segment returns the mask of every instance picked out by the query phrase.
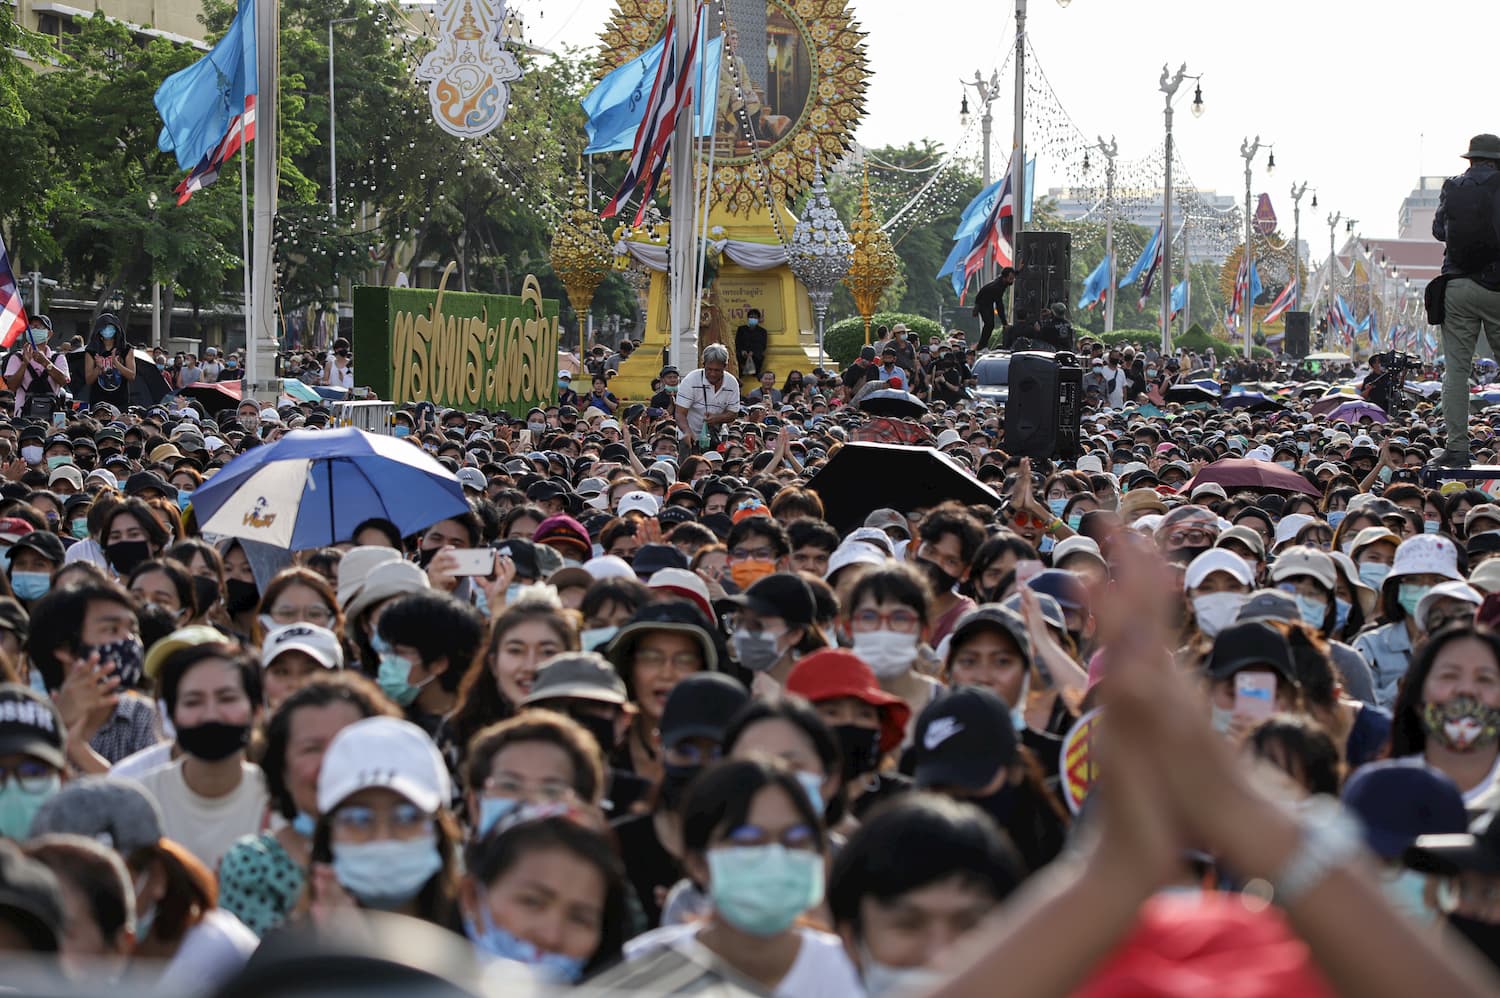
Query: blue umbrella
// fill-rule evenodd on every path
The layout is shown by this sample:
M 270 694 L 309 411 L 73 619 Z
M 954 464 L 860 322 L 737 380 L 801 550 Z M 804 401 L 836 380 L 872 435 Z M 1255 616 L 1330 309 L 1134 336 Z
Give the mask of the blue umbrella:
M 203 532 L 250 539 L 295 551 L 348 541 L 357 525 L 376 516 L 392 521 L 403 536 L 415 533 L 437 522 L 470 510 L 456 477 L 422 450 L 399 440 L 350 427 L 328 431 L 294 430 L 276 442 L 252 449 L 234 459 L 193 494 L 192 505 Z

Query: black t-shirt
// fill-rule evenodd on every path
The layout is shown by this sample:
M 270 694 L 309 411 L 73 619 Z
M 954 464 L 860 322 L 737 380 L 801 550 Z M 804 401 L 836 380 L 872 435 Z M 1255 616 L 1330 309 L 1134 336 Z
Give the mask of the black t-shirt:
M 1003 326 L 1006 321 L 1003 295 L 1009 286 L 1003 283 L 1004 278 L 998 278 L 978 290 L 975 299 L 974 310 L 976 314 L 982 317 L 989 316 L 998 311 L 998 322 Z
M 842 373 L 841 380 L 844 387 L 852 392 L 855 391 L 869 379 L 876 369 L 873 365 L 868 365 L 857 361 Z
M 850 809 L 856 818 L 862 820 L 878 805 L 913 789 L 914 783 L 909 777 L 896 773 L 878 773 L 874 779 L 875 785 L 852 802 Z
M 742 354 L 762 355 L 766 352 L 768 340 L 766 327 L 759 325 L 752 327 L 746 324 L 738 327 L 735 336 L 736 352 Z
M 612 826 L 626 870 L 627 878 L 634 888 L 649 925 L 659 925 L 663 903 L 670 888 L 684 875 L 679 863 L 661 844 L 656 832 L 652 814 L 631 817 L 615 822 Z

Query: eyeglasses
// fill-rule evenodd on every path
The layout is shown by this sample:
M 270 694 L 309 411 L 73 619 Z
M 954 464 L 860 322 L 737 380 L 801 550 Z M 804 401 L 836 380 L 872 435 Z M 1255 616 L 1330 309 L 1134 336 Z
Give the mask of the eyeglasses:
M 339 808 L 330 818 L 332 825 L 350 837 L 375 838 L 380 831 L 382 824 L 401 837 L 411 837 L 425 826 L 431 826 L 431 817 L 415 805 L 408 802 L 397 803 L 387 812 L 370 806 L 352 805 Z
M 767 546 L 753 549 L 737 548 L 729 553 L 729 560 L 736 562 L 750 560 L 771 561 L 775 560 L 777 556 L 775 551 Z
M 325 627 L 333 618 L 333 614 L 327 607 L 320 605 L 303 607 L 291 607 L 285 606 L 273 608 L 270 612 L 271 617 L 277 624 L 309 623 Z
M 1023 527 L 1032 526 L 1038 528 L 1045 528 L 1050 524 L 1051 520 L 1026 511 L 1018 509 L 1011 509 L 1008 514 L 1010 519 L 1016 526 Z
M 678 671 L 697 671 L 703 668 L 703 660 L 699 654 L 683 653 L 668 656 L 663 652 L 652 650 L 642 650 L 635 653 L 632 661 L 637 667 L 654 668 L 662 668 L 669 664 Z
M 1217 532 L 1202 528 L 1185 528 L 1168 534 L 1168 544 L 1174 547 L 1187 546 L 1210 545 L 1217 539 Z
M 725 838 L 724 845 L 732 847 L 758 846 L 778 843 L 787 849 L 810 850 L 816 848 L 816 835 L 813 829 L 805 824 L 793 825 L 775 835 L 760 826 L 745 824 L 732 829 Z
M 11 767 L 0 767 L 0 788 L 8 787 L 13 782 L 17 783 L 24 792 L 35 795 L 47 791 L 53 782 L 60 779 L 58 772 L 51 766 L 39 760 L 25 758 Z
M 922 622 L 920 616 L 914 611 L 907 609 L 897 609 L 885 613 L 872 609 L 858 610 L 850 616 L 850 622 L 852 631 L 867 632 L 885 629 L 898 633 L 909 634 L 919 630 Z

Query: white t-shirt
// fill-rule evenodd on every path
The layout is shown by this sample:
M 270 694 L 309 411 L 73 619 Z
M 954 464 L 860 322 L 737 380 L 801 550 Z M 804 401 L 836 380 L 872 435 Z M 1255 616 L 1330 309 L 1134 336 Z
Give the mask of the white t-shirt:
M 1487 792 L 1500 788 L 1500 755 L 1497 755 L 1495 763 L 1482 781 L 1466 791 L 1460 787 L 1464 803 L 1472 815 L 1476 804 Z M 1398 757 L 1401 762 L 1432 769 L 1437 772 L 1436 767 L 1431 767 L 1421 753 Z
M 182 844 L 212 871 L 216 870 L 221 857 L 238 838 L 259 831 L 264 819 L 268 799 L 262 771 L 251 763 L 242 763 L 242 779 L 234 791 L 222 798 L 207 798 L 196 793 L 187 786 L 182 774 L 183 758 L 142 774 L 138 780 L 155 798 L 161 807 L 164 818 L 164 835 Z
M 772 993 L 777 998 L 832 998 L 836 996 L 858 996 L 864 993 L 857 973 L 838 936 L 803 926 L 797 930 L 802 943 L 791 967 Z M 624 950 L 626 960 L 633 960 L 664 947 L 680 948 L 701 945 L 695 940 L 702 923 L 663 926 L 643 934 L 626 943 Z
M 737 379 L 728 373 L 724 373 L 721 385 L 717 390 L 709 383 L 701 367 L 690 372 L 681 379 L 675 397 L 677 408 L 687 410 L 687 420 L 690 431 L 695 435 L 699 432 L 708 416 L 717 416 L 727 412 L 738 411 L 740 403 L 740 391 Z
M 260 943 L 259 937 L 230 912 L 215 908 L 206 912 L 201 920 L 186 933 L 175 954 L 164 970 L 158 984 L 163 993 L 200 994 L 211 991 L 241 969 Z
M 64 564 L 70 564 L 80 561 L 86 561 L 96 565 L 103 569 L 108 573 L 113 573 L 100 545 L 91 538 L 84 538 L 69 546 L 65 554 Z

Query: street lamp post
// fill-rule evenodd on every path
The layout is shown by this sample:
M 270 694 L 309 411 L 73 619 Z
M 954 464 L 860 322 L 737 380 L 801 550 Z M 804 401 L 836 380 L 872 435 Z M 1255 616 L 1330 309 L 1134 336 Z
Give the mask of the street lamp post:
M 330 171 L 329 196 L 330 218 L 336 220 L 337 214 L 336 132 L 334 58 L 334 25 L 354 22 L 358 18 L 350 17 L 330 19 L 328 23 L 328 72 L 329 94 L 329 149 Z
M 960 81 L 963 86 L 975 89 L 982 111 L 980 122 L 982 137 L 982 187 L 987 188 L 992 183 L 991 134 L 993 119 L 991 107 L 999 91 L 998 70 L 993 71 L 990 80 L 984 80 L 980 71 L 976 69 L 972 81 Z M 986 284 L 993 280 L 993 261 L 985 262 L 982 284 Z M 961 122 L 967 127 L 968 105 L 966 92 L 961 105 Z
M 1245 209 L 1243 265 L 1245 277 L 1245 299 L 1242 303 L 1241 320 L 1244 356 L 1248 360 L 1252 354 L 1253 300 L 1250 294 L 1252 268 L 1254 264 L 1253 251 L 1253 219 L 1251 201 L 1252 193 L 1251 188 L 1253 179 L 1252 162 L 1262 145 L 1258 134 L 1253 141 L 1248 138 L 1242 141 L 1240 153 L 1245 162 Z M 1268 162 L 1268 169 L 1274 165 L 1274 158 Z
M 1113 135 L 1107 144 L 1100 135 L 1096 146 L 1106 158 L 1106 256 L 1108 263 L 1109 288 L 1106 298 L 1105 321 L 1105 334 L 1111 333 L 1114 329 L 1117 270 L 1114 256 L 1113 233 L 1114 211 L 1114 186 L 1116 171 L 1117 144 Z
M 1011 165 L 1011 187 L 1013 200 L 1012 223 L 1012 263 L 1019 270 L 1021 262 L 1021 237 L 1027 193 L 1025 189 L 1025 64 L 1027 0 L 1016 0 L 1016 17 L 1013 150 Z
M 1292 310 L 1300 310 L 1300 268 L 1301 264 L 1300 239 L 1300 201 L 1307 189 L 1308 184 L 1304 182 L 1300 186 L 1294 183 L 1291 187 L 1291 195 L 1294 205 L 1294 239 L 1293 292 Z
M 1161 315 L 1161 348 L 1164 355 L 1171 353 L 1171 292 L 1172 167 L 1173 145 L 1172 139 L 1173 109 L 1172 103 L 1176 93 L 1185 78 L 1201 81 L 1201 75 L 1189 77 L 1184 62 L 1175 74 L 1171 74 L 1168 66 L 1164 64 L 1158 88 L 1164 93 L 1165 143 L 1165 163 L 1162 220 Z M 1200 85 L 1196 85 L 1192 109 L 1195 116 L 1201 116 L 1204 109 Z

